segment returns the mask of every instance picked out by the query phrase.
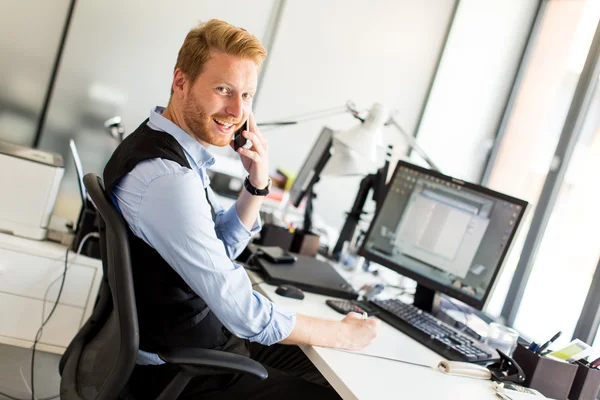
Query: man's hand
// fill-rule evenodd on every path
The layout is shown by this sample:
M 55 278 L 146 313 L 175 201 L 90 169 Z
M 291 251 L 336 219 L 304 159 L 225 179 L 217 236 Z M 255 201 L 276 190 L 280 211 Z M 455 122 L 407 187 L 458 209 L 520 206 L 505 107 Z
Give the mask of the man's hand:
M 380 324 L 379 320 L 371 318 L 367 319 L 363 319 L 361 314 L 354 313 L 350 313 L 341 321 L 334 321 L 305 316 L 300 314 L 296 314 L 296 324 L 290 335 L 279 343 L 286 344 L 305 344 L 350 350 L 358 350 L 362 349 L 368 345 L 375 339 Z
M 248 119 L 250 131 L 243 130 L 242 134 L 245 138 L 251 140 L 253 146 L 248 149 L 240 147 L 237 151 L 240 155 L 241 160 L 244 167 L 249 174 L 250 183 L 255 187 L 259 189 L 264 189 L 268 184 L 269 175 L 268 154 L 268 143 L 266 139 L 258 129 L 253 113 L 251 112 Z M 233 148 L 233 142 L 229 145 Z
M 251 140 L 253 146 L 247 149 L 241 147 L 237 149 L 244 167 L 249 174 L 248 178 L 252 186 L 258 189 L 263 189 L 267 187 L 269 178 L 268 153 L 268 144 L 266 139 L 259 131 L 256 125 L 253 113 L 250 113 L 248 119 L 250 131 L 243 131 L 242 135 L 247 139 Z M 239 217 L 244 226 L 251 230 L 254 225 L 264 198 L 264 196 L 255 196 L 243 188 L 236 203 L 236 210 Z M 233 147 L 233 140 L 230 145 Z
M 380 320 L 371 318 L 369 319 L 363 319 L 362 315 L 351 311 L 341 322 L 343 324 L 344 328 L 339 338 L 340 340 L 339 347 L 348 350 L 360 350 L 369 345 L 376 337 L 380 324 Z

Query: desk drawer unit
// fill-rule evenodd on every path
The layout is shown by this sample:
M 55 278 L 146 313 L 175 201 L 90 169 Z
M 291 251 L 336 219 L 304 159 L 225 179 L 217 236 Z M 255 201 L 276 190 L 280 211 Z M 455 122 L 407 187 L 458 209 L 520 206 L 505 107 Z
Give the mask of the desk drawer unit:
M 42 310 L 42 301 L 35 300 L 30 298 L 0 293 L 0 314 L 2 318 L 0 325 L 0 335 L 9 338 L 33 342 L 36 334 L 41 324 Z M 84 310 L 80 308 L 62 305 L 60 303 L 45 328 L 39 343 L 55 346 L 66 347 L 79 329 Z M 45 315 L 47 316 L 53 306 L 53 302 L 46 302 Z M 5 314 L 9 318 L 4 318 Z
M 64 268 L 64 258 L 57 260 L 6 250 L 0 248 L 0 292 L 23 296 L 35 299 L 42 300 L 50 283 L 62 275 Z M 96 271 L 93 267 L 82 266 L 72 263 L 77 261 L 75 253 L 70 253 L 68 268 L 64 289 L 59 303 L 76 307 L 84 308 L 88 299 L 90 287 Z M 53 302 L 56 298 L 60 284 L 60 278 L 49 291 L 46 300 Z
M 58 245 L 55 251 L 38 251 L 38 254 L 22 252 L 22 249 L 12 250 L 0 247 L 0 343 L 27 347 L 31 347 L 37 331 L 42 323 L 42 313 L 44 296 L 49 285 L 56 280 L 46 296 L 45 317 L 50 313 L 57 296 L 61 281 L 60 277 L 64 270 L 64 258 L 66 250 Z M 38 345 L 38 349 L 59 354 L 63 352 L 79 329 L 90 315 L 97 292 L 101 275 L 101 264 L 99 260 L 93 260 L 69 252 L 68 269 L 64 286 L 58 306 L 45 328 Z

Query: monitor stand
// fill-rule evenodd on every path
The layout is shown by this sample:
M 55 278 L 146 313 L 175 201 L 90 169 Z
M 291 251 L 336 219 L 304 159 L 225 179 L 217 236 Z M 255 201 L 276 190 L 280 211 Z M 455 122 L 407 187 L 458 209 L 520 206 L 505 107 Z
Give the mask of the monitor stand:
M 434 303 L 436 291 L 428 288 L 418 283 L 415 291 L 413 305 L 422 310 L 429 313 L 433 313 L 434 307 Z
M 483 312 L 461 303 L 461 305 L 453 304 L 452 308 L 444 308 L 442 305 L 443 301 L 441 300 L 442 294 L 436 299 L 437 292 L 418 283 L 415 291 L 413 305 L 422 310 L 431 314 L 437 318 L 457 328 L 476 339 L 481 340 L 482 334 L 474 330 L 468 324 L 469 315 L 473 315 L 480 319 L 487 324 L 495 320 Z M 449 309 L 456 309 L 461 311 L 465 317 L 457 319 L 445 311 Z M 444 302 L 451 302 L 447 298 Z

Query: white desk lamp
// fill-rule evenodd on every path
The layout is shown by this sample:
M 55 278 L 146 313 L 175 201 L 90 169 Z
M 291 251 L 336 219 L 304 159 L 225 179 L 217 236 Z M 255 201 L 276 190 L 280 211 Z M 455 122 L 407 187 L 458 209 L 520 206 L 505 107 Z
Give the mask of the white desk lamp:
M 433 169 L 439 171 L 437 167 L 420 147 L 413 136 L 406 133 L 383 105 L 376 103 L 372 106 L 366 119 L 362 120 L 355 109 L 353 103 L 349 101 L 345 107 L 326 110 L 328 114 L 319 113 L 315 116 L 309 116 L 297 121 L 282 121 L 259 123 L 258 126 L 266 126 L 289 125 L 350 111 L 356 118 L 361 119 L 362 123 L 350 129 L 334 133 L 332 144 L 332 155 L 319 175 L 328 175 L 345 176 L 358 175 L 363 176 L 355 201 L 342 229 L 338 240 L 333 250 L 333 258 L 339 258 L 344 242 L 352 240 L 357 225 L 360 219 L 364 205 L 372 188 L 374 192 L 373 197 L 378 209 L 383 199 L 391 153 L 391 146 L 388 146 L 388 153 L 383 167 L 376 170 L 378 164 L 377 155 L 378 148 L 382 146 L 382 128 L 386 125 L 394 125 L 403 136 L 410 147 L 416 151 L 428 164 Z M 305 229 L 310 232 L 313 194 L 311 189 L 307 194 L 308 198 L 307 207 L 305 211 Z
M 365 176 L 362 180 L 353 206 L 343 226 L 338 240 L 332 252 L 333 257 L 338 259 L 341 254 L 344 242 L 352 240 L 357 225 L 363 212 L 363 207 L 372 188 L 374 192 L 373 197 L 378 210 L 384 197 L 391 153 L 391 146 L 389 147 L 387 156 L 384 165 L 373 173 L 377 165 L 377 149 L 382 146 L 382 129 L 384 125 L 389 124 L 394 125 L 404 137 L 410 147 L 419 153 L 432 169 L 440 171 L 437 167 L 417 144 L 413 136 L 407 134 L 388 112 L 383 105 L 375 103 L 371 108 L 367 117 L 362 124 L 345 131 L 336 132 L 333 137 L 332 150 L 332 156 L 320 175 L 358 175 Z
M 374 171 L 377 167 L 377 148 L 381 146 L 382 140 L 382 129 L 386 121 L 388 114 L 387 110 L 382 104 L 375 103 L 371 108 L 368 116 L 363 123 L 348 130 L 334 133 L 332 145 L 332 156 L 320 175 L 365 175 Z

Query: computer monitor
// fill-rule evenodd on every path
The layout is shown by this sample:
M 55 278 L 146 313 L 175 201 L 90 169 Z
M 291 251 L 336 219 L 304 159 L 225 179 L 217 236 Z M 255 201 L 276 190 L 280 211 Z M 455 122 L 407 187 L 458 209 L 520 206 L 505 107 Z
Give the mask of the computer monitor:
M 87 191 L 84 184 L 83 180 L 84 174 L 82 165 L 79 153 L 76 145 L 74 140 L 70 138 L 69 144 L 73 161 L 75 166 L 76 172 L 82 204 L 85 204 L 87 197 Z
M 290 190 L 290 196 L 289 201 L 294 207 L 298 207 L 303 199 L 312 188 L 312 187 L 318 180 L 321 172 L 331 156 L 331 150 L 333 135 L 333 131 L 325 126 L 321 132 L 304 162 Z
M 98 240 L 90 238 L 84 239 L 90 232 L 98 232 L 97 217 L 95 206 L 88 195 L 86 188 L 83 182 L 84 173 L 79 153 L 74 140 L 70 139 L 69 144 L 73 161 L 74 162 L 82 205 L 75 228 L 74 226 L 75 234 L 71 249 L 77 251 L 81 250 L 81 254 L 100 259 L 100 253 Z M 79 249 L 80 245 L 85 241 L 83 247 Z
M 480 310 L 484 308 L 522 221 L 527 207 L 527 202 L 489 189 L 444 175 L 438 172 L 400 161 L 397 165 L 382 204 L 372 222 L 359 250 L 359 254 L 416 281 L 418 285 L 414 305 L 426 311 L 431 311 L 436 291 L 457 299 Z

